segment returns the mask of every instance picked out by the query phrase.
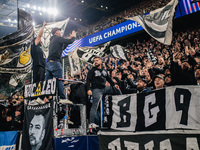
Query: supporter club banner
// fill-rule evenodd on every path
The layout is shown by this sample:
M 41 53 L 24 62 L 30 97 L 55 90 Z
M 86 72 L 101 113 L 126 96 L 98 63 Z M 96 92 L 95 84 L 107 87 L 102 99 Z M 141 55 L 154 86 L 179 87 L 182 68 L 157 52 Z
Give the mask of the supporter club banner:
M 39 105 L 26 105 L 25 110 L 24 120 L 23 129 L 22 146 L 22 150 L 50 150 L 52 149 L 52 145 L 53 127 L 53 119 L 52 121 L 53 113 L 53 109 L 51 103 L 45 103 L 47 104 Z
M 14 150 L 16 149 L 16 145 L 18 133 L 18 131 L 8 131 L 4 132 L 0 132 L 0 150 Z
M 24 98 L 32 98 L 40 96 L 55 95 L 56 93 L 56 78 L 52 78 L 54 79 L 44 80 L 46 81 L 40 81 L 40 82 L 27 85 L 25 85 L 24 92 Z
M 11 34 L 1 38 L 0 41 L 0 90 L 0 99 L 2 99 L 10 96 L 11 93 L 14 93 L 15 90 L 22 88 L 24 81 L 24 79 L 29 71 L 30 71 L 32 64 L 30 52 L 31 44 L 33 37 L 33 33 L 32 18 L 30 14 L 22 10 L 18 9 L 19 19 L 19 30 Z
M 200 131 L 196 130 L 174 130 L 172 131 L 157 131 L 136 133 L 124 132 L 99 132 L 98 136 L 99 142 L 99 149 L 102 150 L 199 150 L 200 142 Z
M 46 58 L 48 57 L 48 52 L 50 41 L 50 37 L 52 36 L 51 31 L 52 29 L 56 27 L 61 28 L 61 31 L 62 37 L 64 33 L 67 25 L 70 19 L 70 18 L 67 19 L 62 21 L 56 22 L 47 23 L 47 25 L 45 26 L 43 34 L 41 39 L 42 43 L 42 47 L 41 47 L 45 54 Z M 36 38 L 38 34 L 39 34 L 40 30 L 42 27 L 42 25 L 39 25 L 34 28 L 35 33 L 34 31 Z
M 155 130 L 178 129 L 200 129 L 200 103 L 199 99 L 200 95 L 199 90 L 200 92 L 200 86 L 176 86 L 174 87 L 169 87 L 165 89 L 158 90 L 147 93 L 149 94 L 140 93 L 142 94 L 121 95 L 109 97 L 104 97 L 104 126 L 115 130 L 128 131 L 151 131 Z
M 172 35 L 172 22 L 174 17 L 175 11 L 175 9 L 178 3 L 178 0 L 171 0 L 167 5 L 163 7 L 150 12 L 150 14 L 146 15 L 141 15 L 129 18 L 126 19 L 137 21 L 144 29 L 148 34 L 158 41 L 162 43 L 167 45 L 171 45 Z

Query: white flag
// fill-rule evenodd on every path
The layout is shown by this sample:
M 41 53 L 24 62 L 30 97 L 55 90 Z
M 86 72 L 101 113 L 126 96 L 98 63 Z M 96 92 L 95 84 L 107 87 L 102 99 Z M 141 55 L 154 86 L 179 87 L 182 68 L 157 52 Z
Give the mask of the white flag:
M 171 45 L 172 35 L 172 21 L 175 13 L 175 9 L 178 3 L 178 0 L 171 0 L 167 5 L 163 7 L 150 12 L 150 14 L 148 15 L 139 15 L 134 17 L 128 18 L 126 19 L 137 21 L 144 29 L 148 34 L 158 41 L 162 43 L 167 45 Z
M 104 50 L 109 46 L 110 42 L 110 41 L 106 43 L 98 46 L 90 47 L 80 47 L 74 50 L 73 53 L 73 57 L 77 57 L 77 56 L 82 60 L 85 62 L 93 63 L 93 60 L 95 56 L 103 57 L 102 56 L 104 55 Z
M 114 58 L 120 58 L 124 60 L 127 60 L 126 53 L 126 52 L 125 48 L 120 45 L 115 45 L 110 47 L 110 51 Z
M 50 37 L 52 36 L 51 32 L 52 28 L 59 27 L 57 28 L 62 28 L 61 31 L 61 35 L 63 36 L 65 29 L 70 19 L 70 18 L 67 19 L 62 21 L 56 22 L 47 23 L 47 24 L 44 29 L 44 32 L 42 36 L 41 40 L 43 44 L 42 46 L 42 50 L 43 50 L 46 56 L 46 58 L 48 57 L 48 53 L 50 41 Z M 40 30 L 42 27 L 42 25 L 39 25 L 34 28 L 35 34 L 36 38 L 38 34 L 39 34 Z
M 77 74 L 81 73 L 80 65 L 80 61 L 78 55 L 77 57 L 77 53 L 73 51 L 73 52 L 68 53 L 68 57 L 70 64 L 71 72 L 71 76 L 73 76 Z

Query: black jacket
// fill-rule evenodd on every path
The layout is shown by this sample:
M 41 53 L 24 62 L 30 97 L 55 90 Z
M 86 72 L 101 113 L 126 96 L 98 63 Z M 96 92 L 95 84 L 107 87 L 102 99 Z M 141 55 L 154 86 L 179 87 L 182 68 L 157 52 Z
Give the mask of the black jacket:
M 74 40 L 74 38 L 70 39 L 66 39 L 62 37 L 60 37 L 56 35 L 52 36 L 50 39 L 49 52 L 48 61 L 50 60 L 57 61 L 61 62 L 61 58 L 63 49 L 67 46 L 67 45 L 72 43 Z M 64 46 L 65 44 L 65 47 Z
M 107 72 L 104 68 L 100 69 L 99 69 L 95 67 L 93 67 L 88 73 L 86 82 L 86 86 L 87 92 L 90 88 L 90 84 L 91 84 L 91 88 L 94 89 L 101 89 L 105 88 L 105 84 L 107 80 L 111 85 L 112 86 L 114 86 L 114 83 L 110 77 Z
M 192 72 L 190 71 L 186 71 L 181 69 L 181 68 L 178 64 L 177 62 L 172 61 L 170 69 L 170 71 L 172 74 L 172 81 L 174 85 L 196 85 L 196 81 L 194 76 Z
M 33 44 L 31 46 L 31 54 L 33 61 L 33 67 L 39 66 L 40 67 L 45 68 L 45 56 L 42 49 L 40 48 L 39 44 L 37 45 L 36 46 L 34 41 Z

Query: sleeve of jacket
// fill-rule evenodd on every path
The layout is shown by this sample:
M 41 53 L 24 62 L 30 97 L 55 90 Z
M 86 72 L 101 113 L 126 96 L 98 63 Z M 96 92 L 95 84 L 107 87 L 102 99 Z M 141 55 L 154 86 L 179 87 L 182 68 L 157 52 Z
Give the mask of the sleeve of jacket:
M 58 37 L 57 39 L 59 43 L 66 45 L 73 43 L 73 42 L 75 39 L 76 38 L 66 39 L 62 37 Z
M 190 55 L 188 55 L 188 62 L 194 69 L 194 67 L 197 63 L 194 58 Z
M 92 80 L 93 73 L 93 69 L 89 70 L 89 71 L 87 75 L 86 84 L 86 89 L 87 91 L 90 90 L 90 84 Z

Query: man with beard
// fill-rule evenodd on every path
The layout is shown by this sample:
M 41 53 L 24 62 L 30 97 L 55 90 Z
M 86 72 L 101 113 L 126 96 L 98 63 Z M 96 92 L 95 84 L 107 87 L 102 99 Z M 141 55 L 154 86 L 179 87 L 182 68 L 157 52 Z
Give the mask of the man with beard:
M 45 120 L 44 116 L 40 114 L 41 115 L 35 115 L 31 121 L 29 127 L 29 137 L 31 148 L 31 150 L 39 150 L 42 145 L 42 142 L 45 135 Z
M 116 88 L 119 89 L 119 86 L 114 84 L 114 82 L 112 80 L 105 69 L 104 69 L 102 65 L 102 61 L 100 57 L 96 56 L 95 55 L 94 62 L 94 66 L 88 73 L 86 83 L 87 94 L 90 95 L 92 95 L 93 100 L 92 105 L 90 112 L 90 121 L 89 128 L 95 128 L 99 126 L 97 124 L 100 122 L 95 122 L 95 118 L 97 118 L 97 111 L 98 105 L 100 101 L 102 98 L 103 94 L 108 93 L 113 93 L 113 89 L 112 88 L 105 85 L 107 80 L 109 82 L 111 86 L 113 86 L 115 85 Z M 91 84 L 91 89 L 90 87 Z
M 150 92 L 146 89 L 147 83 L 147 82 L 145 78 L 140 77 L 138 80 L 137 87 L 137 93 L 147 93 Z
M 41 81 L 43 81 L 45 76 L 45 56 L 42 49 L 40 48 L 41 44 L 41 38 L 44 31 L 45 25 L 46 27 L 46 22 L 44 21 L 43 25 L 37 37 L 33 40 L 33 44 L 31 46 L 31 54 L 33 61 L 33 83 Z

